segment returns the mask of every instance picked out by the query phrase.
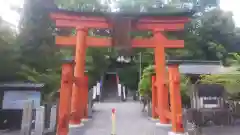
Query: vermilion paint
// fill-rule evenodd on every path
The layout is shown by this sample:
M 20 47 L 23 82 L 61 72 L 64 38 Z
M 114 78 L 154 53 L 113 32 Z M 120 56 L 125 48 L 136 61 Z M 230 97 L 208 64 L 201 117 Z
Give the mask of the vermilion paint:
M 60 96 L 59 106 L 58 117 L 57 134 L 60 135 L 66 135 L 68 134 L 69 124 L 70 114 L 71 96 L 72 92 L 72 88 L 73 80 L 72 82 L 73 74 L 73 63 L 64 63 L 62 66 L 62 77 L 61 81 Z
M 84 76 L 85 70 L 85 66 L 86 48 L 86 43 L 85 41 L 88 33 L 86 28 L 81 26 L 81 27 L 76 26 L 77 32 L 77 41 L 75 51 L 75 63 L 74 72 L 74 76 L 76 79 L 77 82 L 78 80 L 79 85 L 73 84 L 72 98 L 71 109 L 71 113 L 72 117 L 70 121 L 71 124 L 80 124 L 84 114 L 84 101 L 81 99 L 85 99 L 83 98 L 84 92 L 84 87 L 81 87 L 84 85 L 84 81 L 85 75 Z

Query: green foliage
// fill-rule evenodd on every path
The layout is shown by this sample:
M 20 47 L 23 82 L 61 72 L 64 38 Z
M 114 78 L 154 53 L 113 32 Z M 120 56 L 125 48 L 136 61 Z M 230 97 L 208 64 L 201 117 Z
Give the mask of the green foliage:
M 231 70 L 227 73 L 225 74 L 221 74 L 215 75 L 217 74 L 211 75 L 202 75 L 201 78 L 200 82 L 202 83 L 209 84 L 219 84 L 224 86 L 228 93 L 232 94 L 232 95 L 240 93 L 239 89 L 240 85 L 240 71 L 238 67 L 239 67 L 240 61 L 240 55 L 236 53 L 233 54 L 234 60 L 233 58 L 234 64 L 232 65 L 237 66 L 230 69 Z
M 28 0 L 24 7 L 22 18 L 20 25 L 20 33 L 18 37 L 18 42 L 21 48 L 22 57 L 21 58 L 21 62 L 33 68 L 39 72 L 45 72 L 45 70 L 60 67 L 61 65 L 61 58 L 62 60 L 61 54 L 58 47 L 55 44 L 54 35 L 53 37 L 54 27 L 50 19 L 49 14 L 45 9 L 44 7 L 44 3 L 40 0 Z
M 19 78 L 19 77 L 16 73 L 19 69 L 19 65 L 20 65 L 18 61 L 19 57 L 19 48 L 18 46 L 14 44 L 14 42 L 16 38 L 16 34 L 14 30 L 14 29 L 11 28 L 11 24 L 1 19 L 1 16 L 0 19 L 0 64 L 1 62 L 0 71 L 0 80 L 1 82 L 13 80 L 11 79 L 15 78 Z
M 139 91 L 140 95 L 151 95 L 151 83 L 152 75 L 156 74 L 155 73 L 155 70 L 153 65 L 151 65 L 147 67 L 143 70 L 143 73 L 141 79 L 139 83 Z
M 138 72 L 139 73 L 137 70 L 138 69 L 137 66 L 139 65 L 131 65 L 133 66 L 129 66 L 122 68 L 121 68 L 117 70 L 121 83 L 128 87 L 131 90 L 137 90 L 137 85 L 139 78 Z
M 240 87 L 240 83 L 238 82 L 240 82 L 239 77 L 240 79 L 240 75 L 239 73 L 235 74 L 230 73 L 230 74 L 213 75 L 203 75 L 201 78 L 201 83 L 210 84 L 220 84 L 224 86 L 229 93 L 237 93 L 239 92 L 238 88 Z
M 72 0 L 68 1 L 64 0 L 54 0 L 56 4 L 57 4 L 59 8 L 70 10 L 79 11 L 99 11 L 101 9 L 105 10 L 107 9 L 104 9 L 108 7 L 104 7 L 97 1 L 99 0 L 90 0 L 86 1 L 82 0 Z
M 104 74 L 104 73 L 108 68 L 109 64 L 110 66 L 110 61 L 107 56 L 110 56 L 112 52 L 109 52 L 107 48 L 88 48 L 87 51 L 86 68 L 89 79 L 89 87 L 93 86 L 96 82 L 100 80 L 100 76 Z
M 41 73 L 32 68 L 29 67 L 25 65 L 22 65 L 21 67 L 21 71 L 17 74 L 19 74 L 24 77 L 25 77 L 26 80 L 31 81 L 35 83 L 43 83 L 45 84 L 45 88 L 42 92 L 43 95 L 45 100 L 50 101 L 55 99 L 52 96 L 59 90 L 60 82 L 60 77 L 61 79 L 60 73 L 55 70 L 48 70 L 43 73 Z
M 180 57 L 184 59 L 188 59 L 209 60 L 219 60 L 223 62 L 224 64 L 228 64 L 227 59 L 228 54 L 228 50 L 231 45 L 235 44 L 234 42 L 234 38 L 236 38 L 235 27 L 232 17 L 232 14 L 228 12 L 221 11 L 216 9 L 209 12 L 204 13 L 201 17 L 194 19 L 189 23 L 186 25 L 185 30 L 180 37 L 182 37 L 185 41 L 185 47 L 182 49 L 172 50 L 172 49 L 167 51 L 168 55 L 171 56 Z
M 101 11 L 109 12 L 112 11 L 110 6 L 114 6 L 114 9 L 120 9 L 117 11 L 126 12 L 133 12 L 137 13 L 142 12 L 148 12 L 165 13 L 169 13 L 181 11 L 188 9 L 189 3 L 192 3 L 194 7 L 193 8 L 197 10 L 199 12 L 204 12 L 205 8 L 209 6 L 209 2 L 205 2 L 200 4 L 201 5 L 197 4 L 196 0 L 184 0 L 178 1 L 180 0 L 174 1 L 168 1 L 167 5 L 165 2 L 153 0 L 122 0 L 118 1 L 100 0 L 87 0 L 89 1 L 81 0 L 68 0 L 70 1 L 62 0 L 55 0 L 55 4 L 56 2 L 58 4 L 60 8 L 77 11 L 94 11 L 92 12 Z M 218 6 L 214 3 L 215 4 L 211 4 L 211 7 L 215 7 Z
M 60 51 L 60 50 L 55 44 L 54 35 L 53 37 L 54 30 L 54 26 L 51 21 L 49 17 L 49 13 L 45 10 L 43 0 L 27 0 L 25 2 L 19 26 L 19 33 L 15 42 L 20 47 L 18 52 L 20 56 L 18 60 L 21 64 L 19 64 L 19 70 L 17 73 L 21 76 L 21 80 L 27 81 L 26 80 L 39 83 L 45 83 L 45 86 L 42 94 L 43 94 L 45 99 L 49 99 L 48 97 L 53 94 L 57 92 L 60 86 L 59 84 L 60 82 L 61 61 L 64 53 Z
M 180 87 L 181 92 L 182 100 L 183 105 L 190 105 L 190 97 L 189 93 L 190 95 L 189 91 L 190 87 L 189 89 L 190 79 L 190 78 L 184 75 L 179 76 L 181 77 L 180 80 L 181 80 Z

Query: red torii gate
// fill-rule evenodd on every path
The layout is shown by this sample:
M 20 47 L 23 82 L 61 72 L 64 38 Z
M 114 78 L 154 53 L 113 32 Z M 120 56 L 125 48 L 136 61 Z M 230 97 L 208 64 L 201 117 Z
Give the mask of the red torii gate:
M 86 47 L 111 47 L 112 39 L 110 38 L 97 38 L 88 36 L 88 28 L 104 28 L 111 29 L 112 25 L 105 17 L 95 13 L 74 12 L 61 10 L 53 10 L 50 15 L 55 22 L 57 27 L 67 27 L 76 29 L 76 36 L 56 36 L 56 44 L 60 46 L 72 46 L 76 48 L 75 55 L 74 66 L 72 62 L 63 64 L 62 69 L 62 76 L 59 108 L 57 132 L 58 135 L 66 135 L 68 132 L 68 120 L 70 117 L 70 124 L 80 124 L 82 118 L 87 116 L 86 112 L 84 113 L 87 107 L 87 96 L 88 90 L 86 86 L 87 80 L 84 73 L 85 69 L 85 63 Z M 153 32 L 153 37 L 149 39 L 131 39 L 131 47 L 136 48 L 154 48 L 155 52 L 155 59 L 156 81 L 153 76 L 153 88 L 152 92 L 153 96 L 152 101 L 152 107 L 153 117 L 159 117 L 161 124 L 168 124 L 170 119 L 172 123 L 172 131 L 176 133 L 183 132 L 182 121 L 182 113 L 180 103 L 181 105 L 181 100 L 179 86 L 179 74 L 177 65 L 170 65 L 169 68 L 171 108 L 171 112 L 169 109 L 168 96 L 168 89 L 165 84 L 166 84 L 165 74 L 166 74 L 165 52 L 165 48 L 184 48 L 184 40 L 168 40 L 161 32 L 168 31 L 179 31 L 184 29 L 184 24 L 190 21 L 185 12 L 180 15 L 158 16 L 151 16 L 150 14 L 138 15 L 138 20 L 134 20 L 135 28 L 139 30 L 149 30 Z M 130 14 L 125 16 L 131 16 Z

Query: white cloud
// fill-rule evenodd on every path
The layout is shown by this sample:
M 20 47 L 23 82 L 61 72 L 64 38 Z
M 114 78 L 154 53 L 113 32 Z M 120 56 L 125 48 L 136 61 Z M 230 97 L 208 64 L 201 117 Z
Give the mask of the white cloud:
M 20 15 L 15 11 L 14 12 L 11 8 L 11 6 L 17 6 L 21 7 L 23 4 L 23 0 L 0 0 L 0 15 L 3 19 L 16 26 L 17 26 L 20 19 Z
M 226 11 L 230 11 L 233 12 L 233 16 L 234 14 L 233 19 L 235 20 L 235 24 L 238 26 L 240 26 L 240 10 L 239 6 L 240 4 L 240 0 L 221 0 L 220 6 L 221 8 L 222 9 Z

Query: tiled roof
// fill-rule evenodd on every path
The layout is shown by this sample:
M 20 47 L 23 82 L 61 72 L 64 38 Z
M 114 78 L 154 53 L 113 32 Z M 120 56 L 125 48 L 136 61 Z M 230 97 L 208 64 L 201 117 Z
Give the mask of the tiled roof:
M 0 86 L 0 90 L 39 90 L 44 87 L 44 84 L 40 83 L 36 83 L 22 82 L 12 82 L 8 83 L 1 83 Z
M 231 72 L 236 70 L 236 68 L 234 67 L 224 67 L 221 63 L 220 61 L 206 61 L 182 60 L 170 60 L 166 62 L 170 65 L 175 63 L 178 64 L 179 64 L 179 69 L 180 73 L 185 74 L 222 74 L 231 73 Z
M 197 64 L 181 64 L 179 67 L 180 73 L 185 74 L 220 74 L 231 73 L 229 72 L 234 71 L 234 68 L 230 67 L 225 67 L 221 65 L 213 65 Z

